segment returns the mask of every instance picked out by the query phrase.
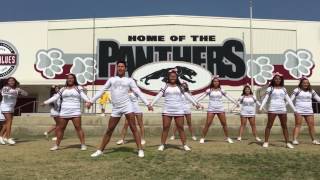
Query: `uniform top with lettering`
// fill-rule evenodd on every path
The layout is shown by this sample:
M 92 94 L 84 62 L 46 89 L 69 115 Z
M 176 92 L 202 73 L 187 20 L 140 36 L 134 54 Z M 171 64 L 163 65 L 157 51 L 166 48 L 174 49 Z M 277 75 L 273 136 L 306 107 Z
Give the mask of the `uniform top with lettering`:
M 295 106 L 298 113 L 305 114 L 313 114 L 312 101 L 312 99 L 317 100 L 315 101 L 320 102 L 320 98 L 317 93 L 313 90 L 309 91 L 305 91 L 299 88 L 295 88 L 291 96 L 291 100 L 294 101 L 295 101 Z
M 116 77 L 111 77 L 104 85 L 95 95 L 91 100 L 92 103 L 96 101 L 102 95 L 104 91 L 109 90 L 111 94 L 112 103 L 113 107 L 122 107 L 126 106 L 130 103 L 131 103 L 129 96 L 129 90 L 131 90 L 138 95 L 145 105 L 148 105 L 149 103 L 148 101 L 137 86 L 133 79 L 132 78 L 115 76 Z
M 272 87 L 268 87 L 266 91 L 266 94 L 261 104 L 260 109 L 261 111 L 266 104 L 269 98 L 270 98 L 269 106 L 268 111 L 271 112 L 285 112 L 287 111 L 286 106 L 286 102 L 288 102 L 288 103 L 293 110 L 296 111 L 295 107 L 293 104 L 293 103 L 288 95 L 288 94 L 285 88 L 284 87 L 278 88 Z
M 240 113 L 242 115 L 251 115 L 255 114 L 256 107 L 256 103 L 259 106 L 261 106 L 260 102 L 257 100 L 255 96 L 251 95 L 245 95 L 241 96 L 238 100 L 238 102 L 241 106 Z

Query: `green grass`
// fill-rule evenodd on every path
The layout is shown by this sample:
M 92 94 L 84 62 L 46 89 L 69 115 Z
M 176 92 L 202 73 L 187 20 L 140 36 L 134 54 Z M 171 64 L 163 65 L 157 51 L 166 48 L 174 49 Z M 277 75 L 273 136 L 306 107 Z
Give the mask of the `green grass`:
M 79 151 L 78 138 L 69 136 L 62 143 L 62 150 L 51 152 L 47 149 L 51 148 L 52 142 L 46 140 L 41 137 L 29 137 L 26 139 L 19 138 L 17 146 L 0 146 L 0 179 L 117 179 L 320 179 L 320 146 L 311 145 L 309 137 L 306 134 L 300 137 L 301 144 L 292 150 L 286 149 L 282 140 L 282 136 L 275 135 L 271 137 L 271 145 L 268 149 L 264 149 L 251 138 L 232 144 L 228 144 L 223 141 L 223 137 L 219 136 L 209 137 L 207 144 L 202 144 L 189 140 L 188 143 L 192 148 L 192 152 L 185 152 L 181 150 L 180 144 L 180 140 L 169 141 L 170 145 L 164 152 L 158 152 L 157 149 L 160 139 L 156 137 L 147 138 L 147 144 L 145 148 L 145 153 L 146 157 L 142 159 L 137 157 L 135 145 L 131 140 L 128 144 L 118 146 L 114 144 L 117 138 L 113 138 L 104 155 L 101 157 L 93 159 L 89 155 L 95 151 L 95 147 L 100 141 L 101 137 L 91 137 L 87 138 L 87 143 L 90 148 L 86 151 Z

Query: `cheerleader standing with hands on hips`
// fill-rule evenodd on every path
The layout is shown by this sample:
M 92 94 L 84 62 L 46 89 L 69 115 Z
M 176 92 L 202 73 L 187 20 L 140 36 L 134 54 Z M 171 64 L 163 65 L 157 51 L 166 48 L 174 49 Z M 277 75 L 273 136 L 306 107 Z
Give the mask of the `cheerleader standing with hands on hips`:
M 202 139 L 201 137 L 200 142 L 202 145 L 205 141 L 205 137 L 207 134 L 209 128 L 213 121 L 215 115 L 217 115 L 223 128 L 224 134 L 228 143 L 233 143 L 233 140 L 229 137 L 226 118 L 223 101 L 223 97 L 227 98 L 230 101 L 236 105 L 237 103 L 234 99 L 227 95 L 227 93 L 221 88 L 219 78 L 218 76 L 214 76 L 211 82 L 210 88 L 206 90 L 206 92 L 199 97 L 197 101 L 199 102 L 207 96 L 209 96 L 209 101 L 207 113 L 207 117 L 205 125 L 202 131 Z
M 165 80 L 166 84 L 161 88 L 159 93 L 156 96 L 151 104 L 152 107 L 161 97 L 164 97 L 164 102 L 162 115 L 163 127 L 161 139 L 161 144 L 158 148 L 159 151 L 164 151 L 166 142 L 168 135 L 172 119 L 175 119 L 175 124 L 178 130 L 183 147 L 184 151 L 189 151 L 192 149 L 186 145 L 186 136 L 184 130 L 184 117 L 183 119 L 185 113 L 183 107 L 184 103 L 183 96 L 195 106 L 199 109 L 201 107 L 193 98 L 189 93 L 184 91 L 178 78 L 176 68 L 169 71 Z
M 252 133 L 256 140 L 256 141 L 260 142 L 262 140 L 258 137 L 257 133 L 256 126 L 255 114 L 256 116 L 256 103 L 258 106 L 262 106 L 261 105 L 259 101 L 258 102 L 252 91 L 249 85 L 248 84 L 244 86 L 241 97 L 238 99 L 237 104 L 238 107 L 241 106 L 240 113 L 241 124 L 239 130 L 239 135 L 237 138 L 238 142 L 242 140 L 242 135 L 245 127 L 246 127 L 247 122 L 248 120 L 252 129 Z
M 20 95 L 25 96 L 29 95 L 28 94 L 27 92 L 19 88 L 20 83 L 13 77 L 9 77 L 5 82 L 4 86 L 1 91 L 2 99 L 0 107 L 1 111 L 5 118 L 5 122 L 2 129 L 1 128 L 0 137 L 0 144 L 4 144 L 9 143 L 7 144 L 12 145 L 16 144 L 16 143 L 11 136 L 11 130 L 13 118 L 14 110 L 15 104 L 16 106 L 17 99 Z
M 265 130 L 265 140 L 262 147 L 267 148 L 269 145 L 269 138 L 271 129 L 273 125 L 274 121 L 277 116 L 279 117 L 284 137 L 286 143 L 286 147 L 291 149 L 295 147 L 289 142 L 289 137 L 287 123 L 287 116 L 286 101 L 288 102 L 291 108 L 292 108 L 296 115 L 298 115 L 296 109 L 287 93 L 287 92 L 284 86 L 284 80 L 283 75 L 278 72 L 274 74 L 273 78 L 266 91 L 266 94 L 264 98 L 260 107 L 260 112 L 266 104 L 269 98 L 270 100 L 268 110 L 268 121 Z
M 298 87 L 294 90 L 291 96 L 291 100 L 295 102 L 295 106 L 297 111 L 297 113 L 295 116 L 295 127 L 293 131 L 293 139 L 292 143 L 297 146 L 299 143 L 297 139 L 299 134 L 302 122 L 303 117 L 304 118 L 308 126 L 309 133 L 312 141 L 312 144 L 319 145 L 320 143 L 319 141 L 315 139 L 315 129 L 314 114 L 312 106 L 312 99 L 317 100 L 315 101 L 320 102 L 320 98 L 317 93 L 313 90 L 308 79 L 306 77 L 302 77 L 300 80 Z
M 65 87 L 61 88 L 58 93 L 57 93 L 49 99 L 42 103 L 42 105 L 47 105 L 55 102 L 60 99 L 60 103 L 58 113 L 59 111 L 59 117 L 57 120 L 56 135 L 57 137 L 56 144 L 49 150 L 53 151 L 58 150 L 61 142 L 63 138 L 65 130 L 70 119 L 72 121 L 76 131 L 81 143 L 81 150 L 87 150 L 87 146 L 85 144 L 85 137 L 84 132 L 81 126 L 81 98 L 86 102 L 90 101 L 86 94 L 84 92 L 83 87 L 79 86 L 75 74 L 68 74 L 66 81 Z

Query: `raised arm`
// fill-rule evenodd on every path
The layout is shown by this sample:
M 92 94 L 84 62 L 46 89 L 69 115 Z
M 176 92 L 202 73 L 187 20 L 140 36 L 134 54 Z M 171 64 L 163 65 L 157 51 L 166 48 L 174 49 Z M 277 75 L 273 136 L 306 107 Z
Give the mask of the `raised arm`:
M 135 82 L 133 82 L 135 81 L 131 79 L 130 82 L 130 87 L 133 92 L 138 95 L 138 96 L 143 102 L 147 107 L 150 103 L 149 102 L 144 95 L 137 86 Z
M 17 89 L 18 91 L 18 95 L 27 96 L 28 96 L 28 93 L 24 90 L 19 88 Z
M 94 96 L 94 97 L 91 98 L 90 102 L 93 103 L 103 95 L 104 91 L 105 91 L 111 87 L 111 79 L 109 79 L 104 85 Z

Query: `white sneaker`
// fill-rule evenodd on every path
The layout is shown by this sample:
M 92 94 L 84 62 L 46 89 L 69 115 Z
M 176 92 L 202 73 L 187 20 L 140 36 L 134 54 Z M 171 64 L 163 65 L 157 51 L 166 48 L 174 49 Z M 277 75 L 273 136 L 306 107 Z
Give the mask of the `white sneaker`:
M 57 141 L 57 137 L 53 137 L 52 140 L 53 141 Z
M 299 145 L 299 142 L 297 140 L 293 140 L 292 143 L 294 145 Z
M 175 140 L 175 136 L 171 136 L 170 139 L 171 140 Z
M 50 151 L 55 151 L 59 149 L 60 148 L 56 145 L 54 145 L 51 149 L 50 147 Z
M 6 142 L 10 145 L 15 145 L 17 143 L 11 138 L 7 139 Z
M 294 149 L 294 146 L 290 143 L 286 143 L 286 147 L 290 149 Z
M 257 140 L 255 141 L 261 142 L 262 140 L 258 137 L 254 138 Z
M 104 154 L 103 153 L 101 150 L 98 150 L 92 154 L 91 153 L 91 157 L 97 157 Z
M 196 136 L 192 136 L 192 138 L 194 141 L 198 141 L 197 140 Z
M 81 146 L 80 150 L 84 151 L 87 150 L 87 146 L 85 144 L 81 144 Z
M 318 140 L 314 140 L 313 139 L 312 144 L 316 145 L 320 145 L 320 142 Z
M 183 147 L 185 151 L 191 151 L 191 148 L 186 145 L 183 146 Z
M 49 135 L 48 137 L 48 132 L 44 132 L 44 136 L 48 139 Z
M 158 147 L 158 151 L 164 151 L 164 147 L 165 148 L 163 144 Z
M 126 144 L 124 143 L 126 142 L 122 139 L 120 140 L 119 140 L 115 143 L 118 145 Z
M 241 141 L 243 139 L 241 137 L 237 137 L 237 141 Z
M 234 143 L 232 139 L 228 137 L 226 140 L 227 142 L 231 144 Z
M 262 147 L 267 148 L 269 147 L 269 143 L 268 142 L 264 142 L 262 146 Z
M 144 152 L 141 148 L 138 152 L 138 157 L 143 158 L 144 156 Z
M 203 138 L 200 139 L 200 144 L 204 144 L 205 143 L 205 139 Z
M 146 143 L 146 142 L 143 138 L 141 141 L 141 145 L 145 145 Z
M 5 142 L 3 137 L 0 137 L 0 144 L 5 145 L 7 143 Z

